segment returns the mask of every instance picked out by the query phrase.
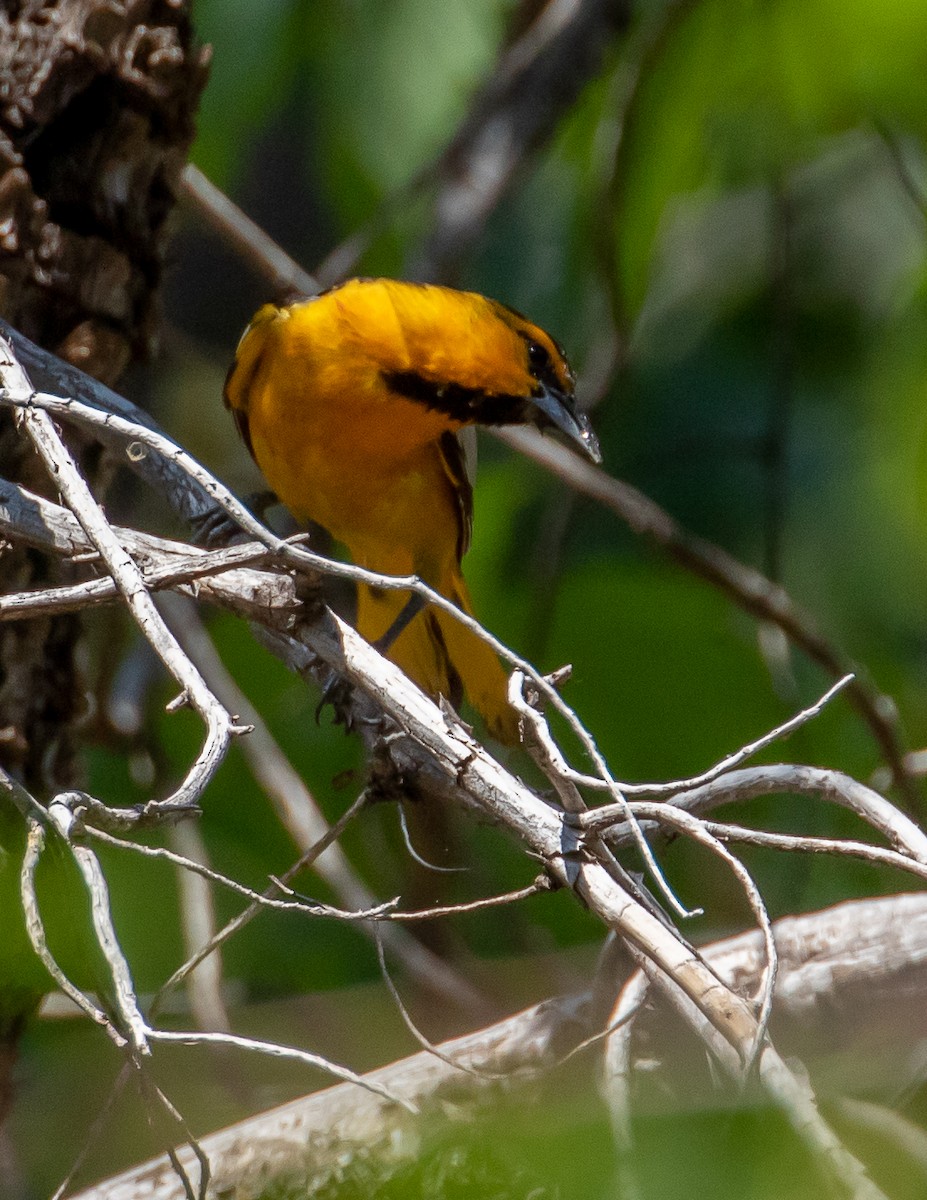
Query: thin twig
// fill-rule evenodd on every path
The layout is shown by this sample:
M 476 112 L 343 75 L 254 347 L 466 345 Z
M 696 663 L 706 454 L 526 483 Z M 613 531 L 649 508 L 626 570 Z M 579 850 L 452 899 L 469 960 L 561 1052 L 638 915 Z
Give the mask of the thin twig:
M 387 968 L 380 927 L 375 926 L 375 943 L 381 975 L 405 1026 L 417 1043 L 426 1051 L 448 1065 L 466 1074 L 486 1075 L 494 1079 L 506 1079 L 506 1073 L 487 1071 L 464 1062 L 456 1061 L 441 1050 L 422 1033 L 413 1020 Z
M 71 840 L 73 817 L 64 793 L 49 805 L 49 817 L 73 856 L 89 896 L 91 917 L 96 941 L 106 962 L 109 973 L 113 1001 L 122 1031 L 127 1035 L 132 1051 L 137 1055 L 148 1055 L 150 1051 L 145 1039 L 145 1023 L 139 1010 L 130 968 L 118 940 L 113 923 L 107 882 L 96 855 L 86 846 Z
M 282 300 L 292 300 L 294 294 L 313 295 L 321 290 L 318 280 L 281 249 L 258 224 L 253 221 L 223 192 L 218 188 L 192 163 L 187 163 L 182 176 L 183 187 L 188 197 L 227 243 L 266 278 L 270 275 L 270 281 L 276 297 Z
M 195 1192 L 186 1169 L 174 1147 L 169 1145 L 166 1152 L 174 1172 L 185 1192 L 186 1200 L 205 1200 L 211 1172 L 210 1162 L 199 1142 L 194 1136 L 182 1114 L 145 1071 L 141 1071 L 139 1079 L 144 1098 L 153 1099 L 182 1131 L 186 1144 L 193 1154 L 199 1167 L 199 1183 Z
M 548 876 L 540 875 L 530 884 L 523 888 L 500 894 L 471 901 L 447 905 L 437 905 L 423 910 L 396 910 L 385 913 L 377 918 L 379 923 L 404 922 L 412 922 L 466 914 L 519 902 L 532 896 L 553 890 Z
M 559 750 L 554 744 L 541 714 L 532 710 L 523 697 L 523 677 L 519 671 L 514 671 L 508 692 L 509 701 L 520 715 L 525 729 L 531 731 L 539 760 L 551 780 L 562 779 L 561 785 L 555 784 L 568 812 L 581 812 L 586 806 L 574 786 L 564 777 L 560 768 L 566 765 Z M 698 910 L 690 910 L 683 906 L 667 882 L 642 829 L 620 787 L 612 778 L 606 763 L 590 735 L 582 728 L 583 742 L 599 771 L 604 785 L 620 809 L 625 812 L 633 840 L 664 897 L 680 917 L 688 918 L 697 914 Z
M 245 909 L 218 931 L 208 944 L 203 947 L 180 967 L 163 983 L 153 999 L 150 1011 L 154 1013 L 160 1006 L 167 994 L 180 984 L 195 967 L 217 948 L 224 944 L 232 935 L 251 921 L 262 910 L 262 904 L 254 900 Z M 262 901 L 274 899 L 281 885 L 286 883 L 301 871 L 308 868 L 344 831 L 366 804 L 366 795 L 361 795 L 315 844 L 311 847 L 268 889 L 261 896 Z
M 276 899 L 264 893 L 259 893 L 231 878 L 195 860 L 164 847 L 153 847 L 119 838 L 92 827 L 87 827 L 88 835 L 106 844 L 148 857 L 164 860 L 183 870 L 220 885 L 248 899 L 252 904 L 262 908 L 296 912 L 315 917 L 327 917 L 350 921 L 362 921 L 375 920 L 387 913 L 399 902 L 395 899 L 380 903 L 366 910 L 344 910 L 315 901 L 290 899 Z M 215 935 L 209 941 L 210 951 L 215 948 Z M 194 957 L 201 961 L 201 949 Z M 280 883 L 274 883 L 274 889 L 278 888 Z
M 674 795 L 684 790 L 692 789 L 709 783 L 732 770 L 776 741 L 785 739 L 798 729 L 820 714 L 829 702 L 853 680 L 853 675 L 847 675 L 831 686 L 815 703 L 799 712 L 758 739 L 738 749 L 701 774 L 685 779 L 661 783 L 619 783 L 621 789 L 627 797 L 647 796 L 653 797 Z M 564 771 L 564 777 L 581 786 L 596 790 L 605 790 L 604 782 L 595 777 L 575 773 L 564 762 L 559 769 Z
M 130 1078 L 136 1070 L 136 1064 L 129 1061 L 124 1061 L 108 1095 L 106 1100 L 95 1116 L 93 1122 L 84 1136 L 79 1150 L 66 1174 L 52 1194 L 49 1200 L 60 1200 L 70 1190 L 74 1180 L 92 1151 L 96 1148 L 102 1137 L 106 1124 Z
M 317 1054 L 284 1045 L 222 1032 L 204 1031 L 170 1031 L 148 1028 L 146 1032 L 149 1040 L 154 1043 L 170 1043 L 191 1046 L 203 1045 L 222 1046 L 239 1049 L 268 1056 L 293 1060 L 318 1069 L 359 1086 L 401 1106 L 414 1115 L 418 1113 L 416 1106 L 393 1093 L 387 1088 Z
M 811 617 L 797 606 L 786 591 L 713 544 L 691 534 L 654 501 L 626 483 L 611 476 L 563 446 L 528 429 L 508 428 L 497 431 L 498 438 L 552 472 L 578 491 L 610 509 L 638 535 L 649 539 L 677 563 L 722 591 L 733 603 L 753 616 L 774 625 L 836 681 L 852 674 L 853 678 L 846 688 L 848 698 L 869 728 L 911 812 L 920 810 L 921 793 L 904 760 L 904 748 L 899 734 L 897 709 L 892 699 L 866 682 L 859 668 L 821 635 Z
M 71 1001 L 93 1021 L 103 1027 L 117 1048 L 124 1049 L 128 1044 L 127 1040 L 116 1028 L 105 1013 L 92 1002 L 66 975 L 52 955 L 48 947 L 35 889 L 35 871 L 45 845 L 45 832 L 41 824 L 31 818 L 27 821 L 27 843 L 21 871 L 20 892 L 27 933 L 33 949 L 54 982 Z
M 730 823 L 705 820 L 703 825 L 712 835 L 722 841 L 739 843 L 790 852 L 821 854 L 856 858 L 874 865 L 893 867 L 927 881 L 927 863 L 918 860 L 905 853 L 849 839 L 777 833 L 754 829 Z

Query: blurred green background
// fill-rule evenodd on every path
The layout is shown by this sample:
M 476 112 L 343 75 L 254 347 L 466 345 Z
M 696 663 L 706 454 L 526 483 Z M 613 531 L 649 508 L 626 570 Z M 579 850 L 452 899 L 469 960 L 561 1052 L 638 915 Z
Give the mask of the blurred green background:
M 636 4 L 631 24 L 539 154 L 528 161 L 452 279 L 528 312 L 566 347 L 594 406 L 607 469 L 661 502 L 683 525 L 778 579 L 830 637 L 896 699 L 908 747 L 927 743 L 927 394 L 927 160 L 927 7 L 919 0 L 705 0 Z M 379 222 L 355 273 L 404 276 L 414 269 L 434 220 L 432 186 L 408 188 L 453 135 L 519 11 L 510 0 L 261 0 L 196 0 L 194 20 L 215 54 L 192 160 L 310 270 L 357 230 Z M 566 693 L 622 779 L 654 780 L 695 774 L 813 700 L 830 682 L 798 653 L 762 643 L 755 621 L 636 539 L 618 520 L 487 438 L 481 444 L 474 545 L 465 565 L 479 614 L 495 632 L 546 670 L 571 661 L 575 673 Z M 240 999 L 237 1028 L 287 1039 L 364 1067 L 416 1050 L 384 995 L 371 945 L 348 927 L 263 916 L 226 947 L 224 968 Z M 268 290 L 188 207 L 179 214 L 160 357 L 126 384 L 176 436 L 241 493 L 260 483 L 221 404 L 222 381 L 239 333 Z M 566 895 L 429 928 L 426 936 L 503 1009 L 588 980 L 603 931 Z M 727 1112 L 645 1125 L 639 1166 L 646 1194 L 741 1196 L 818 1195 L 780 1122 Z M 21 1101 L 13 1126 L 27 1197 L 46 1195 L 70 1163 L 117 1069 L 101 1038 L 75 1022 L 33 1027 L 21 1055 Z M 363 770 L 356 742 L 313 713 L 319 699 L 256 645 L 246 627 L 224 616 L 211 624 L 223 657 L 331 818 L 358 794 Z M 412 870 L 391 811 L 371 811 L 344 840 L 362 877 L 380 897 L 467 898 L 525 884 L 534 870 L 499 834 L 452 823 L 453 855 L 472 870 L 447 877 Z M 480 1147 L 517 1195 L 606 1195 L 612 1154 L 590 1071 L 581 1123 L 548 1106 L 549 1123 Z M 296 852 L 236 750 L 205 800 L 202 828 L 215 866 L 258 888 L 289 865 Z M 170 869 L 115 855 L 107 858 L 119 927 L 141 991 L 152 992 L 183 957 Z M 159 1056 L 163 1085 L 200 1132 L 317 1085 L 300 1071 L 235 1060 L 245 1082 L 229 1087 L 225 1059 L 194 1074 L 179 1056 Z M 910 881 L 840 861 L 757 854 L 747 856 L 774 916 L 911 886 Z M 743 897 L 717 862 L 677 841 L 659 855 L 683 902 L 706 910 L 685 932 L 703 940 L 750 924 Z M 767 758 L 826 765 L 868 780 L 882 765 L 871 734 L 842 699 Z M 156 677 L 147 696 L 151 728 L 132 743 L 134 771 L 162 788 L 181 775 L 199 736 L 192 719 L 162 714 L 169 687 Z M 812 801 L 773 797 L 737 815 L 767 827 L 823 834 L 858 833 L 850 816 Z M 86 1170 L 90 1179 L 155 1151 L 140 1108 L 125 1100 Z M 120 803 L 150 794 L 126 774 L 125 745 L 113 740 L 87 754 L 90 789 Z M 408 989 L 416 1013 L 434 1037 L 466 1024 Z M 456 1194 L 438 1168 L 397 1186 L 400 1195 Z M 96 646 L 131 654 L 130 633 L 101 620 Z M 161 522 L 157 497 L 122 496 L 134 519 Z M 62 1116 L 55 1145 L 30 1135 L 37 1111 Z M 581 1145 L 587 1178 L 562 1169 Z M 476 1166 L 469 1195 L 493 1195 Z M 217 895 L 220 916 L 233 914 L 238 901 Z

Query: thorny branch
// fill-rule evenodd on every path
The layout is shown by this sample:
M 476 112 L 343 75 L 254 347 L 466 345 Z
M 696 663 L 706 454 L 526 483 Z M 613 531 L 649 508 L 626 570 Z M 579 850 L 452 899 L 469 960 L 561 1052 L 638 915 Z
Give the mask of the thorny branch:
M 440 709 L 328 609 L 295 607 L 292 575 L 280 568 L 340 572 L 381 582 L 381 578 L 333 563 L 278 538 L 242 509 L 207 471 L 157 431 L 81 403 L 33 394 L 8 353 L 4 400 L 24 410 L 24 422 L 75 515 L 10 487 L 5 490 L 7 536 L 16 531 L 15 514 L 26 515 L 24 536 L 62 553 L 96 551 L 137 620 L 188 693 L 195 690 L 200 710 L 207 719 L 219 705 L 159 620 L 153 621 L 147 581 L 133 554 L 142 553 L 155 568 L 165 568 L 164 552 L 177 554 L 177 545 L 111 527 L 80 479 L 46 409 L 89 423 L 91 428 L 144 444 L 148 457 L 160 456 L 189 481 L 177 494 L 205 493 L 233 515 L 273 557 L 263 568 L 211 563 L 221 574 L 203 575 L 194 547 L 181 547 L 203 596 L 260 621 L 295 662 L 312 671 L 332 669 L 356 688 L 353 708 L 367 737 L 399 775 L 508 830 L 557 885 L 570 888 L 591 911 L 623 938 L 657 990 L 664 994 L 715 1053 L 721 1068 L 740 1080 L 754 1063 L 767 1095 L 786 1112 L 825 1173 L 858 1197 L 879 1195 L 818 1113 L 808 1085 L 788 1069 L 765 1034 L 776 959 L 758 889 L 731 853 L 721 846 L 723 831 L 704 823 L 690 800 L 693 793 L 732 796 L 728 771 L 663 803 L 649 802 L 639 815 L 697 838 L 723 857 L 735 871 L 766 934 L 766 979 L 760 1013 L 725 985 L 709 965 L 661 916 L 623 885 L 624 877 L 600 841 L 618 818 L 633 839 L 638 802 L 624 797 L 578 719 L 566 709 L 610 794 L 619 793 L 619 803 L 586 813 L 574 774 L 558 792 L 579 800 L 560 809 L 543 801 L 492 758 L 461 724 Z M 169 1038 L 218 1041 L 320 1064 L 309 1052 L 256 1044 L 227 1035 L 168 1035 L 141 1020 L 122 955 L 105 919 L 99 920 L 98 932 L 115 988 L 125 993 L 119 1004 L 119 1034 L 130 1033 L 136 1048 Z M 923 848 L 911 834 L 911 822 L 887 819 L 887 801 L 832 775 L 826 784 L 881 830 L 892 830 L 899 862 L 910 856 L 922 865 Z M 88 797 L 62 796 L 51 806 L 61 810 L 53 825 L 74 851 L 85 851 L 81 829 L 115 819 L 118 812 Z M 530 720 L 549 775 L 568 769 L 539 716 Z M 109 913 L 101 876 L 89 869 L 84 875 L 95 905 Z M 526 663 L 523 672 L 544 699 L 557 696 L 548 682 Z M 198 763 L 197 796 L 218 762 L 215 755 Z M 243 590 L 227 584 L 230 575 L 246 581 Z M 327 1063 L 325 1067 L 357 1082 L 345 1069 Z M 42 949 L 41 925 L 35 925 L 34 945 Z M 417 581 L 386 581 L 393 586 L 417 587 Z M 43 536 L 37 514 L 51 518 Z M 27 817 L 42 829 L 33 808 Z M 182 571 L 169 587 L 181 586 Z

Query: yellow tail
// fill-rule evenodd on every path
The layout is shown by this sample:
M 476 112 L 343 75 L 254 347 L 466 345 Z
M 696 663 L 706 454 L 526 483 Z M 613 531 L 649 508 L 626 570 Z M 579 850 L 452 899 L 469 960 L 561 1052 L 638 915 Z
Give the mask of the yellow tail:
M 459 705 L 462 691 L 481 715 L 492 735 L 505 744 L 518 744 L 518 716 L 507 700 L 507 677 L 495 652 L 481 639 L 449 614 L 429 608 L 416 615 L 388 649 L 387 656 L 434 699 L 442 695 L 455 706 Z M 358 589 L 357 629 L 368 640 L 374 642 L 387 632 L 408 602 L 408 592 L 376 590 L 361 584 Z M 471 616 L 472 605 L 464 579 L 458 574 L 439 590 Z

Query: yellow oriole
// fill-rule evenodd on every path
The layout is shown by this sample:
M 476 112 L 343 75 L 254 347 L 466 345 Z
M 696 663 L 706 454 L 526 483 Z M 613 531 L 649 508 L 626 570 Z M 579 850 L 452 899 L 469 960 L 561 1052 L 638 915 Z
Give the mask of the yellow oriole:
M 548 334 L 511 309 L 478 294 L 383 279 L 355 279 L 315 297 L 283 307 L 264 305 L 244 333 L 226 383 L 225 398 L 246 444 L 276 496 L 299 519 L 312 519 L 344 544 L 356 564 L 384 574 L 415 574 L 469 614 L 473 609 L 460 567 L 471 533 L 472 491 L 459 431 L 470 425 L 530 424 L 560 430 L 594 460 L 600 458 L 595 435 L 574 401 L 574 376 L 561 350 Z M 417 612 L 402 628 L 408 595 L 361 585 L 358 589 L 357 630 L 370 642 L 392 639 L 384 652 L 434 699 L 441 695 L 457 705 L 463 690 L 495 736 L 509 743 L 517 741 L 517 719 L 506 698 L 506 676 L 494 651 L 453 617 L 430 608 Z

